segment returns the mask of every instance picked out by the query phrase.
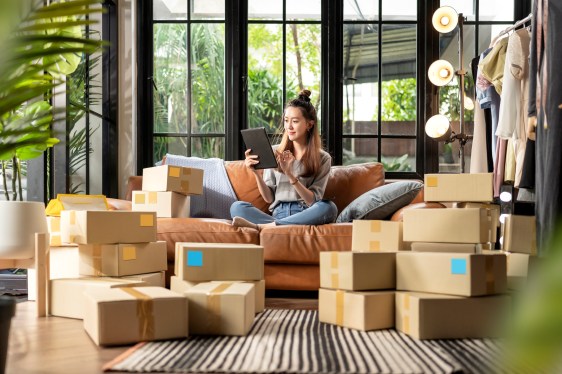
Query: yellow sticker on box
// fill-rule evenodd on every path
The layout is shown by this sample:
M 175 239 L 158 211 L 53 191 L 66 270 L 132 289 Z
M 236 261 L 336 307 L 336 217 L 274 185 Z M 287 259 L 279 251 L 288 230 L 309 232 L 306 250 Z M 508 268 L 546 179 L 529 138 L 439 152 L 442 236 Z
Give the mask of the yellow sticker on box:
M 372 222 L 371 220 L 371 232 L 380 232 L 381 230 L 381 221 L 377 220 L 373 220 Z
M 150 227 L 154 226 L 154 221 L 153 217 L 155 217 L 151 214 L 141 214 L 140 217 L 140 226 L 143 227 Z
M 438 178 L 435 176 L 427 176 L 426 179 L 426 186 L 429 187 L 438 187 Z
M 168 175 L 171 177 L 178 178 L 180 175 L 180 169 L 179 167 L 175 167 L 169 166 Z
M 378 241 L 370 241 L 369 246 L 369 251 L 374 252 L 379 252 L 380 250 L 380 241 L 376 240 Z
M 135 194 L 135 204 L 145 204 L 145 194 L 142 192 Z
M 191 168 L 182 168 L 182 175 L 191 175 Z
M 157 195 L 158 197 L 157 192 L 148 192 L 148 200 L 149 204 L 157 204 L 157 199 L 158 201 Z
M 122 256 L 123 261 L 136 260 L 137 256 L 136 255 L 136 248 L 133 246 L 126 246 L 124 248 L 123 246 Z

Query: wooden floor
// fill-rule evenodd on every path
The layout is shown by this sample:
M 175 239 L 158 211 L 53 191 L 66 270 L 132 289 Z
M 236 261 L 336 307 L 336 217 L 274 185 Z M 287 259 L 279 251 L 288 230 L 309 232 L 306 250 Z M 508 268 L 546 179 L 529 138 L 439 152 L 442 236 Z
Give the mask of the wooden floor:
M 16 316 L 12 320 L 9 343 L 6 373 L 20 374 L 25 373 L 74 373 L 79 374 L 100 373 L 103 365 L 127 350 L 131 346 L 107 348 L 100 348 L 93 343 L 83 328 L 82 320 L 56 317 L 35 318 L 35 303 L 25 301 L 17 304 Z M 272 297 L 266 299 L 266 307 L 271 308 L 300 309 L 317 309 L 317 300 L 305 298 L 288 298 Z

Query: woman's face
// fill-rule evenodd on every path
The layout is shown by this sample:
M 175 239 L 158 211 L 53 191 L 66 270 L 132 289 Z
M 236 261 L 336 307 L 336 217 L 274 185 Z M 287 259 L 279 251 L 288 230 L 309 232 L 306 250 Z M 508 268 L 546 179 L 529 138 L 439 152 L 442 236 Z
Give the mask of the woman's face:
M 312 127 L 311 124 L 307 123 L 307 122 L 300 109 L 296 107 L 289 107 L 285 110 L 284 117 L 284 129 L 288 136 L 291 141 L 296 142 L 300 142 L 304 143 L 306 140 L 308 129 Z

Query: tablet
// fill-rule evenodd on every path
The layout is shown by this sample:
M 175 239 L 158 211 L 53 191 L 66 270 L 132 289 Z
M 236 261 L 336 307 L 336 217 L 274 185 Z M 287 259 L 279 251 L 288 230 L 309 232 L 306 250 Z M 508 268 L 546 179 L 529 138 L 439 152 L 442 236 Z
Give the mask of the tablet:
M 277 168 L 278 165 L 268 137 L 264 127 L 258 128 L 240 130 L 247 149 L 251 149 L 250 155 L 258 155 L 258 159 L 259 163 L 254 166 L 257 169 Z

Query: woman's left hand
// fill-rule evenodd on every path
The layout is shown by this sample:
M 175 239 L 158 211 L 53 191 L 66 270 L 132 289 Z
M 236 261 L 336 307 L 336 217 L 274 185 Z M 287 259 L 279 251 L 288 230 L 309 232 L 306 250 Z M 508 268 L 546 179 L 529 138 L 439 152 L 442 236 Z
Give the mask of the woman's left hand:
M 295 160 L 295 158 L 291 151 L 287 150 L 282 153 L 278 154 L 277 155 L 277 163 L 278 161 L 280 171 L 281 171 L 290 178 L 290 179 L 295 177 L 292 173 L 292 167 Z

